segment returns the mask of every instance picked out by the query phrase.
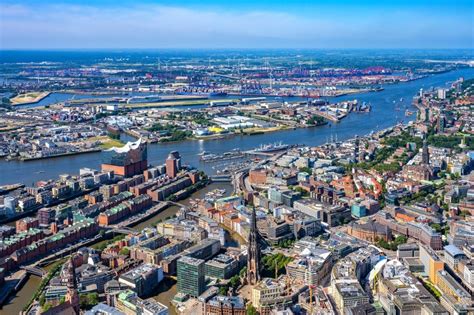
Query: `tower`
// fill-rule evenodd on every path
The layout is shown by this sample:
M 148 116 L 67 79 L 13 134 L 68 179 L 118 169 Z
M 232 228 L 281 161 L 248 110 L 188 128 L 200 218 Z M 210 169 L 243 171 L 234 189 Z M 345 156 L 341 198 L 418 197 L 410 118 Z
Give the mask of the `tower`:
M 261 257 L 260 246 L 258 241 L 259 236 L 257 228 L 256 217 L 256 212 L 254 207 L 252 213 L 250 225 L 250 230 L 248 244 L 248 256 L 247 275 L 247 279 L 249 284 L 254 285 L 260 280 L 260 261 Z
M 76 314 L 79 314 L 80 307 L 79 304 L 79 294 L 78 296 L 76 277 L 74 265 L 74 261 L 73 256 L 71 256 L 66 267 L 65 273 L 67 290 L 65 298 L 65 302 L 68 302 L 74 310 Z
M 181 167 L 181 158 L 178 152 L 176 151 L 171 151 L 166 161 L 166 173 L 168 177 L 172 178 L 176 177 L 178 172 Z
M 426 135 L 425 138 L 423 140 L 422 157 L 422 164 L 427 165 L 429 165 L 429 154 L 427 142 Z
M 354 143 L 354 162 L 356 163 L 360 162 L 359 157 L 359 145 L 360 145 L 358 136 L 357 135 Z

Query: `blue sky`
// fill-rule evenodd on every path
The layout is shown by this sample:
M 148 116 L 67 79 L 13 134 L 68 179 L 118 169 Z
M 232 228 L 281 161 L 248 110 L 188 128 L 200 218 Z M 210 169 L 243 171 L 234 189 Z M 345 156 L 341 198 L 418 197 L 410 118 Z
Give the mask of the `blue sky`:
M 44 1 L 36 0 L 22 1 L 2 0 L 0 4 L 0 49 L 120 48 L 474 48 L 474 8 L 471 0 L 411 0 L 388 1 L 356 0 L 271 1 L 267 0 L 219 1 L 202 0 L 162 1 L 122 1 L 116 0 L 90 1 Z

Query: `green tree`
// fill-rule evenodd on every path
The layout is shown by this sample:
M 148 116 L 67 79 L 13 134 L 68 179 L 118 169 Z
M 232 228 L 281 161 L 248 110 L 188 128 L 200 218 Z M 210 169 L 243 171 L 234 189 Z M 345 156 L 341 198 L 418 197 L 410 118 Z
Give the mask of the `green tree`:
M 130 249 L 128 247 L 124 247 L 120 250 L 120 254 L 128 256 L 130 253 Z
M 53 306 L 52 304 L 48 302 L 49 303 L 45 303 L 42 308 L 42 311 L 45 312 L 49 310 L 49 309 L 53 307 Z
M 246 315 L 258 315 L 258 313 L 255 307 L 250 303 L 247 306 L 246 311 Z

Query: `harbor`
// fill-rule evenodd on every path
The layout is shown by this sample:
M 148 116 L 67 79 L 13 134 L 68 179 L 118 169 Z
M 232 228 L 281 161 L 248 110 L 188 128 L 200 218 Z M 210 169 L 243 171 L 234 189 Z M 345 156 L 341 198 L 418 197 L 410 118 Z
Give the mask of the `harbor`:
M 213 164 L 200 161 L 199 153 L 204 151 L 211 152 L 227 152 L 237 149 L 243 151 L 250 150 L 264 144 L 279 141 L 289 145 L 293 144 L 320 145 L 326 143 L 331 136 L 342 140 L 384 129 L 400 122 L 406 122 L 414 119 L 414 115 L 406 117 L 403 112 L 396 111 L 395 107 L 404 106 L 416 110 L 411 103 L 412 97 L 422 88 L 426 89 L 435 86 L 444 85 L 455 80 L 461 76 L 469 77 L 474 75 L 474 69 L 467 68 L 434 75 L 419 80 L 387 86 L 382 92 L 362 94 L 358 96 L 359 101 L 372 104 L 371 112 L 358 115 L 350 115 L 339 123 L 307 128 L 284 130 L 274 133 L 260 134 L 252 136 L 236 136 L 229 138 L 206 141 L 186 141 L 174 143 L 159 143 L 150 145 L 148 151 L 150 163 L 155 164 L 161 161 L 173 150 L 177 150 L 187 158 L 184 162 L 197 167 L 210 174 L 215 172 L 212 168 Z M 0 185 L 4 185 L 19 182 L 29 185 L 35 181 L 53 178 L 72 169 L 79 169 L 83 167 L 99 168 L 102 154 L 99 152 L 82 155 L 70 156 L 66 158 L 47 159 L 27 162 L 0 160 L 0 167 L 5 171 L 0 178 Z M 37 174 L 38 170 L 45 172 Z M 126 137 L 121 141 L 128 141 Z M 342 101 L 346 97 L 340 97 Z

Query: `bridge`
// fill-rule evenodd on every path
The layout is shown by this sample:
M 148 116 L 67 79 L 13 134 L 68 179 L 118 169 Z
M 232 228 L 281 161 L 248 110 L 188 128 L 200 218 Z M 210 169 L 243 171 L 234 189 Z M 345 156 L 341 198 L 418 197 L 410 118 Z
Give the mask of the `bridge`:
M 126 234 L 127 235 L 132 233 L 136 233 L 137 231 L 131 228 L 123 226 L 112 226 L 108 228 L 109 233 L 110 232 L 122 234 Z
M 232 180 L 232 179 L 231 175 L 215 175 L 210 177 L 213 182 L 231 182 Z
M 177 202 L 170 201 L 166 201 L 168 204 L 182 208 L 187 209 L 188 209 L 188 207 L 184 205 Z
M 26 272 L 36 276 L 43 277 L 47 275 L 47 272 L 43 269 L 39 267 L 35 266 L 21 266 L 20 269 L 22 269 L 26 271 Z

